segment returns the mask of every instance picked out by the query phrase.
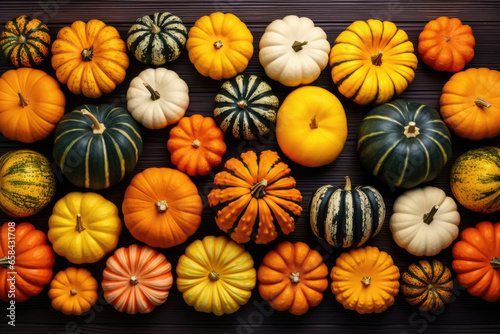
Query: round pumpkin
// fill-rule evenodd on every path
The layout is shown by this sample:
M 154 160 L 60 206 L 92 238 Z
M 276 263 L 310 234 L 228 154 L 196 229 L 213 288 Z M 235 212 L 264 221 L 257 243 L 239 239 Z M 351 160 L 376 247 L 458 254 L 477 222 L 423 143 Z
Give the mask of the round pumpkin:
M 57 38 L 52 45 L 52 66 L 56 72 L 57 79 L 62 83 L 67 85 L 69 90 L 75 94 L 82 94 L 89 98 L 97 98 L 106 93 L 110 93 L 125 79 L 126 71 L 129 65 L 129 60 L 126 53 L 127 49 L 116 28 L 107 25 L 102 21 L 94 19 L 87 22 L 77 21 L 73 22 L 71 26 L 62 28 L 57 34 Z
M 167 260 L 165 256 L 154 249 L 146 246 L 131 245 L 127 248 L 122 247 L 116 250 L 114 254 L 107 259 L 106 263 L 106 267 L 103 272 L 103 280 L 101 284 L 104 291 L 104 297 L 107 302 L 112 305 L 116 310 L 130 314 L 143 313 L 149 313 L 156 307 L 164 303 L 168 296 L 173 283 L 173 277 L 171 271 L 171 264 Z
M 238 75 L 238 76 L 224 83 L 215 98 L 215 104 L 214 115 L 220 128 L 226 133 L 230 133 L 235 138 L 249 140 L 267 134 L 276 120 L 276 115 L 279 105 L 279 101 L 269 85 L 259 77 L 254 75 Z
M 125 176 L 133 171 L 142 152 L 143 145 L 138 125 L 126 110 L 120 107 L 114 107 L 104 104 L 99 106 L 85 105 L 80 106 L 73 111 L 64 115 L 64 116 L 55 129 L 53 155 L 62 172 L 71 183 L 76 186 L 96 190 L 107 188 L 120 182 Z
M 253 36 L 244 23 L 237 17 L 230 13 L 226 13 L 216 12 L 198 19 L 190 30 L 188 36 L 186 47 L 189 53 L 189 58 L 199 73 L 216 80 L 227 79 L 231 78 L 235 76 L 246 68 L 254 50 L 253 45 Z
M 25 217 L 33 215 L 39 212 L 52 201 L 56 191 L 56 179 L 50 161 L 43 155 L 37 152 L 30 150 L 17 150 L 6 153 L 0 157 L 0 209 L 7 214 L 14 217 Z
M 296 183 L 294 178 L 290 176 L 290 170 L 287 165 L 283 163 L 276 152 L 267 150 L 262 152 L 258 156 L 253 150 L 241 154 L 240 158 L 231 158 L 224 164 L 224 170 L 216 175 L 214 181 L 215 187 L 208 195 L 209 206 L 214 209 L 216 222 L 220 229 L 229 234 L 232 239 L 239 243 L 245 243 L 251 240 L 258 244 L 265 244 L 274 240 L 280 234 L 287 235 L 294 231 L 296 221 L 302 212 L 300 204 L 302 197 L 300 191 L 295 187 Z
M 135 176 L 126 190 L 122 207 L 125 225 L 134 238 L 153 247 L 169 248 L 182 243 L 197 230 L 200 224 L 203 205 L 195 185 L 186 174 L 174 169 L 166 168 L 148 168 Z
M 14 70 L 10 70 L 2 74 L 0 78 L 0 131 L 7 139 L 30 143 L 47 138 L 52 132 L 64 114 L 65 104 L 65 97 L 56 80 L 41 70 L 25 68 Z
M 328 269 L 321 256 L 318 251 L 310 249 L 308 245 L 302 242 L 292 243 L 286 241 L 277 245 L 275 249 L 270 251 L 265 255 L 262 263 L 258 270 L 259 291 L 262 298 L 268 301 L 273 308 L 280 311 L 284 311 L 288 310 L 291 314 L 298 315 L 304 314 L 312 307 L 318 306 L 321 302 L 323 298 L 323 293 L 328 287 Z
M 177 288 L 183 295 L 185 302 L 199 312 L 210 313 L 217 315 L 230 314 L 235 312 L 250 299 L 252 290 L 256 283 L 256 272 L 254 268 L 254 262 L 249 252 L 245 251 L 244 247 L 222 236 L 207 236 L 200 240 L 196 240 L 187 247 L 184 254 L 180 256 L 176 269 L 177 277 L 176 284 Z
M 358 186 L 352 189 L 350 179 L 346 176 L 346 184 L 344 189 L 331 185 L 326 185 L 319 188 L 312 194 L 308 207 L 309 219 L 312 230 L 316 237 L 326 240 L 330 244 L 336 247 L 358 247 L 377 235 L 381 228 L 385 219 L 386 211 L 385 204 L 382 196 L 375 188 L 368 186 Z
M 414 48 L 405 31 L 398 28 L 393 22 L 370 19 L 366 21 L 357 21 L 353 23 L 337 37 L 330 53 L 330 62 L 332 79 L 341 94 L 359 104 L 381 104 L 402 93 L 414 79 L 418 61 L 414 53 Z
M 278 112 L 276 131 L 277 141 L 284 154 L 293 161 L 301 165 L 309 167 L 319 167 L 333 162 L 341 153 L 347 138 L 347 121 L 343 106 L 333 94 L 323 88 L 311 86 L 305 86 L 292 91 L 283 102 Z
M 383 182 L 392 187 L 413 188 L 424 182 L 428 182 L 436 178 L 450 157 L 452 152 L 451 137 L 450 132 L 435 110 L 427 106 L 416 103 L 408 103 L 399 99 L 376 107 L 369 112 L 363 120 L 358 131 L 358 138 L 357 149 L 361 164 L 366 169 Z
M 156 13 L 138 18 L 129 30 L 127 34 L 127 46 L 130 52 L 142 63 L 154 65 L 162 65 L 178 58 L 185 46 L 187 38 L 187 30 L 180 18 L 168 12 Z
M 1 225 L 0 231 L 0 300 L 7 302 L 14 300 L 16 302 L 23 302 L 34 296 L 38 295 L 51 280 L 53 272 L 52 268 L 55 262 L 55 255 L 47 241 L 46 235 L 29 223 L 23 223 L 17 224 L 13 222 L 8 222 Z
M 40 65 L 48 56 L 50 49 L 51 40 L 48 27 L 38 19 L 33 19 L 26 15 L 21 15 L 16 18 L 7 22 L 4 29 L 0 35 L 0 48 L 4 57 L 16 67 L 32 67 Z

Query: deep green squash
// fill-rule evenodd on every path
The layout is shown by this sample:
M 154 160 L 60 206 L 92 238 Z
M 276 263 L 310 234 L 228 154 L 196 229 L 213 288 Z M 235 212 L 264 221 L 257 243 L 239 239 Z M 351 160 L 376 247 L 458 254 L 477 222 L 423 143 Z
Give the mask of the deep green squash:
M 269 85 L 259 77 L 254 75 L 239 75 L 234 78 L 224 83 L 215 98 L 215 103 L 214 116 L 221 129 L 226 133 L 231 133 L 236 139 L 245 139 L 249 140 L 261 135 L 267 134 L 270 130 L 271 126 L 276 120 L 276 115 L 279 105 L 279 101 Z
M 385 183 L 392 187 L 412 188 L 424 182 L 430 181 L 437 177 L 451 156 L 452 148 L 450 132 L 436 110 L 424 105 L 416 103 L 408 103 L 403 100 L 399 99 L 377 106 L 366 115 L 359 128 L 357 149 L 362 166 Z
M 371 238 L 377 235 L 381 228 L 385 219 L 386 210 L 384 201 L 382 196 L 375 188 L 367 186 L 358 186 L 352 189 L 349 177 L 346 177 L 346 185 L 344 189 L 331 185 L 326 185 L 319 188 L 312 194 L 308 207 L 308 211 L 310 223 L 313 233 L 318 237 L 325 240 L 330 244 L 336 247 L 358 247 L 362 245 Z
M 139 127 L 130 114 L 123 108 L 104 104 L 99 106 L 89 105 L 82 105 L 75 110 L 65 115 L 56 127 L 53 153 L 55 160 L 59 163 L 62 173 L 76 186 L 96 190 L 107 188 L 116 184 L 122 180 L 126 174 L 132 172 L 142 151 L 143 146 Z
M 145 64 L 160 65 L 170 62 L 178 58 L 185 46 L 187 38 L 187 30 L 180 18 L 170 13 L 166 12 L 164 13 L 156 13 L 152 15 L 146 15 L 138 18 L 134 24 L 129 30 L 127 36 L 127 46 L 130 52 L 134 55 L 136 59 Z

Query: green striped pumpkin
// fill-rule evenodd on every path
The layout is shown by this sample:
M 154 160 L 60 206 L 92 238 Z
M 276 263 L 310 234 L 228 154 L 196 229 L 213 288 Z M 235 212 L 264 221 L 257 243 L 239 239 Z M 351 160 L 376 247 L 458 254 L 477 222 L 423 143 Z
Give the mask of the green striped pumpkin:
M 65 115 L 56 127 L 53 154 L 55 159 L 59 164 L 62 172 L 73 185 L 95 190 L 107 188 L 116 184 L 135 168 L 143 146 L 139 127 L 129 113 L 123 108 L 104 104 L 99 106 L 89 105 L 84 105 Z
M 412 188 L 424 182 L 430 181 L 437 177 L 451 156 L 452 146 L 450 132 L 435 110 L 422 104 L 405 102 L 404 100 L 399 99 L 378 106 L 371 110 L 366 116 L 359 127 L 357 149 L 362 166 L 378 178 L 392 187 Z
M 176 59 L 180 56 L 182 50 L 185 46 L 187 38 L 187 30 L 180 18 L 170 13 L 166 12 L 164 13 L 156 13 L 152 15 L 146 15 L 137 19 L 135 23 L 129 30 L 127 36 L 127 46 L 130 52 L 134 55 L 136 59 L 145 64 L 160 65 L 170 62 Z
M 377 235 L 381 228 L 385 219 L 386 210 L 384 201 L 382 196 L 375 188 L 367 186 L 358 186 L 352 189 L 349 177 L 346 177 L 346 185 L 344 189 L 330 185 L 326 185 L 319 188 L 313 193 L 308 206 L 308 210 L 310 223 L 313 233 L 318 237 L 325 240 L 330 244 L 336 247 L 358 247 L 362 245 L 371 238 Z
M 54 197 L 56 190 L 56 183 L 55 176 L 50 161 L 43 155 L 37 152 L 30 150 L 19 150 L 6 153 L 0 157 L 0 209 L 10 216 L 17 217 L 25 217 L 30 216 L 42 210 Z
M 261 135 L 267 134 L 276 120 L 276 115 L 279 105 L 279 101 L 269 85 L 259 77 L 254 75 L 239 75 L 234 78 L 224 83 L 215 98 L 215 103 L 214 116 L 220 127 L 226 133 L 231 133 L 236 139 L 245 139 L 249 140 Z

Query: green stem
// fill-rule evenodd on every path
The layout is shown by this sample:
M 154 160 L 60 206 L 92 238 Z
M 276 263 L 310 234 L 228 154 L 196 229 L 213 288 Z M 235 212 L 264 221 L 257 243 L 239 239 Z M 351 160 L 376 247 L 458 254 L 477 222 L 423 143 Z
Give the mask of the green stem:
M 437 205 L 435 205 L 428 214 L 424 214 L 423 218 L 423 222 L 427 224 L 430 224 L 433 220 L 433 218 L 435 214 L 439 209 L 439 206 Z
M 297 52 L 303 49 L 303 45 L 304 46 L 309 43 L 306 41 L 302 42 L 296 41 L 292 44 L 292 49 L 296 52 Z
M 153 89 L 149 84 L 144 82 L 143 85 L 147 88 L 151 95 L 151 99 L 154 101 L 159 99 L 160 97 L 160 96 L 159 92 Z

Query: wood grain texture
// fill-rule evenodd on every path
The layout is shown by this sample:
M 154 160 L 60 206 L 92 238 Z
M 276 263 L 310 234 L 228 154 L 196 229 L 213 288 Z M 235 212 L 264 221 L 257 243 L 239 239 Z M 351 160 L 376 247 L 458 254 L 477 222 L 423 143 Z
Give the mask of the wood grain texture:
M 272 310 L 255 289 L 249 302 L 235 314 L 220 317 L 199 313 L 185 303 L 174 286 L 166 303 L 149 314 L 132 316 L 117 312 L 100 297 L 96 306 L 84 316 L 65 316 L 51 308 L 46 287 L 41 294 L 25 303 L 16 305 L 16 330 L 6 324 L 6 303 L 0 303 L 0 333 L 135 333 L 139 332 L 162 333 L 268 333 L 338 332 L 343 333 L 496 333 L 500 332 L 500 302 L 489 303 L 470 295 L 461 288 L 457 288 L 454 301 L 440 314 L 421 313 L 407 304 L 401 294 L 397 295 L 395 304 L 384 313 L 363 315 L 343 309 L 328 288 L 321 304 L 300 317 Z M 497 1 L 381 1 L 358 0 L 344 1 L 315 0 L 311 2 L 290 0 L 270 2 L 266 0 L 179 1 L 151 0 L 147 1 L 129 0 L 104 1 L 50 0 L 19 1 L 1 0 L 0 24 L 21 14 L 26 14 L 43 19 L 48 24 L 53 40 L 60 29 L 76 20 L 100 19 L 116 27 L 123 38 L 137 17 L 162 11 L 169 11 L 181 18 L 189 30 L 199 17 L 217 11 L 230 12 L 240 17 L 253 34 L 255 52 L 245 73 L 259 75 L 270 84 L 281 102 L 292 89 L 267 78 L 258 60 L 258 43 L 267 25 L 273 20 L 292 14 L 309 17 L 326 32 L 330 43 L 353 21 L 372 18 L 392 21 L 405 30 L 416 48 L 419 34 L 427 22 L 440 16 L 457 17 L 472 27 L 476 40 L 475 57 L 465 68 L 484 67 L 500 71 L 500 6 Z M 304 210 L 292 234 L 267 245 L 246 245 L 258 268 L 265 254 L 282 240 L 305 242 L 322 254 L 330 270 L 341 250 L 332 248 L 314 237 L 306 218 L 307 203 L 314 190 L 324 184 L 344 185 L 344 175 L 349 175 L 353 183 L 373 186 L 381 192 L 387 204 L 387 217 L 379 235 L 366 243 L 390 253 L 401 272 L 418 259 L 397 246 L 393 240 L 388 224 L 394 200 L 402 191 L 393 191 L 363 170 L 356 155 L 356 130 L 371 106 L 359 106 L 341 96 L 332 81 L 328 67 L 313 84 L 329 90 L 339 97 L 346 110 L 349 134 L 344 150 L 338 159 L 330 165 L 314 169 L 299 166 L 282 155 L 272 132 L 266 136 L 247 142 L 226 138 L 228 149 L 224 161 L 248 150 L 277 150 L 290 168 L 304 199 L 302 203 Z M 134 175 L 149 167 L 176 167 L 171 163 L 166 144 L 171 127 L 160 130 L 149 130 L 142 127 L 144 149 L 134 172 L 113 188 L 98 192 L 121 208 L 125 190 Z M 214 99 L 222 83 L 200 76 L 183 51 L 181 57 L 165 66 L 177 72 L 189 85 L 191 102 L 186 115 L 199 114 L 210 117 L 213 113 Z M 400 98 L 438 108 L 441 89 L 452 74 L 433 71 L 419 59 L 415 80 Z M 160 250 L 175 267 L 180 256 L 189 243 L 206 235 L 223 235 L 216 225 L 206 198 L 211 189 L 214 175 L 221 169 L 219 165 L 210 175 L 193 177 L 204 203 L 203 220 L 198 231 L 183 244 L 169 249 Z M 84 103 L 98 104 L 109 103 L 126 107 L 127 84 L 146 67 L 129 54 L 131 60 L 125 81 L 112 93 L 95 100 L 71 94 L 65 86 L 61 86 L 67 98 L 66 113 Z M 453 136 L 453 156 L 436 180 L 428 184 L 444 189 L 451 196 L 448 177 L 451 166 L 457 157 L 468 149 L 488 145 L 500 146 L 500 138 L 473 142 Z M 30 145 L 9 141 L 0 135 L 0 155 L 15 149 L 32 148 L 52 159 L 53 137 Z M 500 221 L 500 214 L 479 215 L 460 206 L 461 230 L 483 220 Z M 41 212 L 25 219 L 47 233 L 52 204 Z M 58 188 L 54 202 L 69 192 L 82 190 L 74 187 L 58 173 Z M 94 264 L 80 266 L 90 270 L 100 284 L 106 258 Z M 137 243 L 125 227 L 120 237 L 119 247 Z M 451 265 L 451 246 L 435 257 L 447 266 Z M 55 273 L 73 265 L 64 258 L 56 256 Z M 55 77 L 48 58 L 40 68 Z M 1 58 L 0 74 L 14 67 Z M 0 224 L 12 220 L 7 215 L 0 213 Z

